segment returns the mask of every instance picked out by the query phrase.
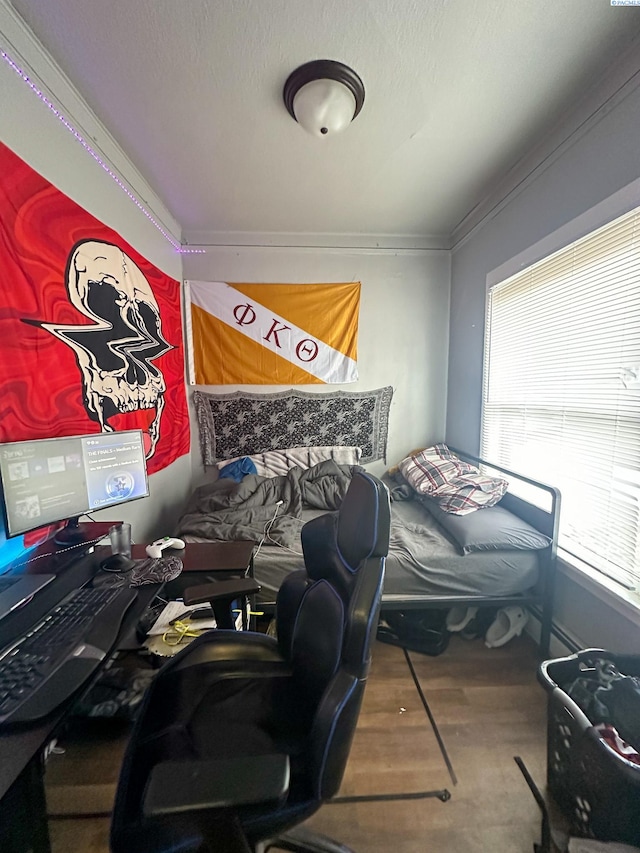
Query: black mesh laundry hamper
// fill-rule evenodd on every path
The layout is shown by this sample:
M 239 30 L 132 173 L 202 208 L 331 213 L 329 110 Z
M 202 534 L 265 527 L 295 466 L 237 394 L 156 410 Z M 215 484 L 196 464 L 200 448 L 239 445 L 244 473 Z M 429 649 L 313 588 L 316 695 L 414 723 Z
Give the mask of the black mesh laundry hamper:
M 549 792 L 569 821 L 572 835 L 593 838 L 603 841 L 615 841 L 640 846 L 640 766 L 626 759 L 610 746 L 590 719 L 566 691 L 568 687 L 590 670 L 594 660 L 605 658 L 613 662 L 620 673 L 629 676 L 640 676 L 640 656 L 618 655 L 598 649 L 587 649 L 569 657 L 543 662 L 538 669 L 538 679 L 548 693 L 547 744 L 547 780 Z

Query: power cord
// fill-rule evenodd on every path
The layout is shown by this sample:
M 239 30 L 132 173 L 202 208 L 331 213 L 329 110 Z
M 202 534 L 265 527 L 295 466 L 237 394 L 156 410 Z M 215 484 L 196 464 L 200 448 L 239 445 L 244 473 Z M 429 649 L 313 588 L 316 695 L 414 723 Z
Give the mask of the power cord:
M 269 537 L 269 533 L 273 525 L 274 524 L 280 508 L 284 503 L 283 499 L 276 502 L 275 510 L 272 517 L 265 525 L 263 529 L 263 535 L 254 554 L 254 560 L 258 555 L 265 540 Z
M 266 539 L 268 539 L 270 543 L 297 556 L 303 556 L 302 551 L 298 551 L 282 544 L 273 538 L 270 534 L 271 527 L 273 523 L 272 521 L 267 530 L 265 527 L 265 533 Z M 290 518 L 298 522 L 303 526 L 305 522 L 301 519 L 291 514 L 286 514 L 280 517 L 283 518 Z

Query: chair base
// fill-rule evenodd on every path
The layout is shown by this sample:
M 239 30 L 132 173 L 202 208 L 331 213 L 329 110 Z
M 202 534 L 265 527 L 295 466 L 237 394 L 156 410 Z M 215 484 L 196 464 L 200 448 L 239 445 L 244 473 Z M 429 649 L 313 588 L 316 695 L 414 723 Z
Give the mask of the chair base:
M 328 837 L 302 826 L 297 826 L 276 838 L 256 847 L 256 853 L 264 853 L 273 848 L 294 853 L 355 853 L 352 849 Z

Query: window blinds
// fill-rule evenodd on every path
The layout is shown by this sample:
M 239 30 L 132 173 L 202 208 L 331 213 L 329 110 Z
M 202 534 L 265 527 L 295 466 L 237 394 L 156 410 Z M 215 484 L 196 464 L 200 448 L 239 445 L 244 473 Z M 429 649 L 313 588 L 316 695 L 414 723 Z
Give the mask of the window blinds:
M 571 553 L 629 588 L 640 588 L 640 208 L 636 209 L 491 288 L 488 295 L 483 392 L 482 456 L 560 488 L 562 498 L 559 545 Z

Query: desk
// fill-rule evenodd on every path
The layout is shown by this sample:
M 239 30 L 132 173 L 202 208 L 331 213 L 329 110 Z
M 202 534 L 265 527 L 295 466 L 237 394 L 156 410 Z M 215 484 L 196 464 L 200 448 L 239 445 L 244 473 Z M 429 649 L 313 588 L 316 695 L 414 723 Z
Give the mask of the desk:
M 162 553 L 163 558 L 174 556 L 182 560 L 183 568 L 178 578 L 163 584 L 163 597 L 168 600 L 181 599 L 186 588 L 233 577 L 244 576 L 253 577 L 253 553 L 257 543 L 250 540 L 187 543 L 185 549 L 165 549 Z M 131 556 L 135 561 L 148 559 L 145 544 L 133 544 Z M 110 547 L 100 546 L 96 548 L 97 559 L 103 559 L 111 554 Z
M 0 733 L 0 848 L 3 853 L 49 853 L 50 849 L 46 812 L 43 751 L 64 722 L 77 698 L 77 694 L 43 720 L 31 725 Z M 178 598 L 187 587 L 233 575 L 252 573 L 254 541 L 211 543 L 189 543 L 185 550 L 166 550 L 162 556 L 178 555 L 183 562 L 183 571 L 178 578 L 162 587 L 158 585 L 144 585 L 138 589 L 138 597 L 125 616 L 114 650 L 139 646 L 133 634 L 141 614 L 161 590 L 166 596 Z M 99 561 L 112 551 L 99 545 L 91 554 L 79 558 L 66 568 L 26 606 L 12 613 L 0 622 L 0 648 L 24 633 L 70 592 L 99 576 Z M 133 559 L 146 559 L 145 545 L 133 545 L 132 552 Z M 39 561 L 39 569 L 46 572 L 45 559 Z M 95 672 L 87 682 L 87 687 L 95 677 Z
M 162 595 L 166 600 L 175 600 L 183 598 L 184 592 L 187 588 L 239 576 L 253 577 L 253 556 L 256 543 L 250 540 L 187 543 L 185 549 L 167 549 L 163 551 L 163 557 L 174 556 L 180 558 L 183 564 L 183 570 L 177 578 L 164 584 Z M 132 559 L 147 559 L 144 545 L 132 545 Z M 247 617 L 244 609 L 243 628 L 255 627 Z M 217 611 L 216 616 L 219 620 L 223 618 L 222 611 Z M 227 627 L 224 622 L 219 622 L 220 627 Z M 111 552 L 106 548 L 103 555 Z M 254 603 L 252 599 L 251 610 Z
M 77 695 L 61 705 L 53 714 L 32 725 L 11 729 L 0 734 L 0 847 L 3 853 L 46 853 L 50 851 L 43 778 L 43 750 L 54 737 L 74 704 Z M 24 633 L 71 591 L 84 585 L 94 577 L 98 570 L 98 556 L 94 553 L 79 558 L 61 570 L 55 580 L 37 594 L 29 604 L 11 613 L 0 622 L 0 648 Z M 140 588 L 137 599 L 125 616 L 114 650 L 133 633 L 140 616 L 161 587 L 150 585 Z M 88 687 L 95 674 L 87 682 Z
M 183 562 L 183 570 L 180 576 L 164 586 L 164 596 L 169 599 L 181 598 L 184 591 L 187 587 L 216 581 L 231 576 L 246 575 L 253 578 L 253 554 L 256 542 L 248 541 L 236 541 L 187 543 L 185 550 L 165 550 L 162 555 L 177 555 Z M 137 559 L 136 549 L 141 548 L 144 554 L 144 546 L 133 546 L 132 558 Z
M 253 554 L 256 543 L 249 540 L 215 542 L 187 543 L 185 549 L 165 549 L 162 553 L 163 558 L 174 556 L 182 560 L 183 568 L 181 574 L 174 580 L 163 585 L 163 597 L 174 600 L 180 598 L 187 587 L 219 580 L 231 576 L 246 575 L 253 578 Z M 131 557 L 135 560 L 148 560 L 145 544 L 133 544 Z M 94 550 L 99 561 L 112 553 L 110 547 L 100 546 Z

